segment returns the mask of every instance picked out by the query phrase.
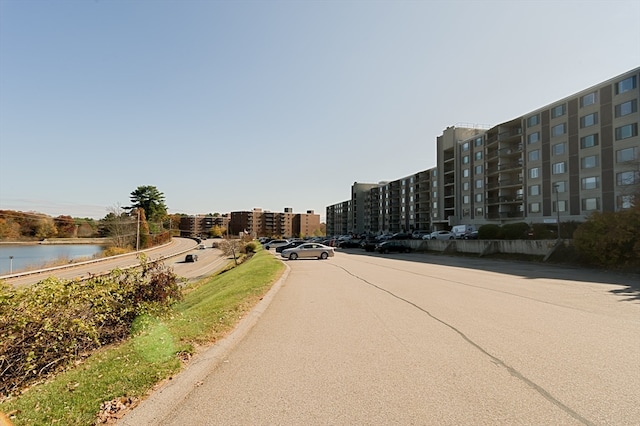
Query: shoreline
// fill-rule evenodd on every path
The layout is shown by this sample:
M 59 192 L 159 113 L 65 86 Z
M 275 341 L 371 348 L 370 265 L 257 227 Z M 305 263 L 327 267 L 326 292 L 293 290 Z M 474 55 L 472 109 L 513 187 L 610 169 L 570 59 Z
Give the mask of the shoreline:
M 23 241 L 0 241 L 0 245 L 54 245 L 75 244 L 79 244 L 102 245 L 106 246 L 110 245 L 109 238 L 50 238 L 45 240 Z

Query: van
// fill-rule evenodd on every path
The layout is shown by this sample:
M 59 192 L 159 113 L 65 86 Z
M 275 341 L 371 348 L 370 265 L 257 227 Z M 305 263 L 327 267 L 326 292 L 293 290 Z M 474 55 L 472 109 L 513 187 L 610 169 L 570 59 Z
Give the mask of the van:
M 204 249 L 206 248 L 205 244 L 199 244 L 198 247 L 198 249 Z
M 467 234 L 476 231 L 476 229 L 474 225 L 457 225 L 452 227 L 451 231 L 454 235 L 456 239 L 462 239 L 466 233 Z

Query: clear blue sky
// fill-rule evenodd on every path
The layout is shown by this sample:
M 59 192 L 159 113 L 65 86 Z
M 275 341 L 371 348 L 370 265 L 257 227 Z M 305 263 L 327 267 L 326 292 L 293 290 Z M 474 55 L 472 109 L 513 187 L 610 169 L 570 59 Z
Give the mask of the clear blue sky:
M 204 214 L 260 208 L 276 212 L 291 206 L 295 212 L 314 210 L 324 218 L 325 206 L 349 199 L 352 182 L 375 182 L 400 178 L 435 166 L 435 139 L 448 126 L 460 123 L 498 124 L 622 73 L 640 65 L 640 1 L 228 1 L 0 0 L 0 209 L 35 211 L 51 215 L 103 218 L 112 207 L 130 205 L 129 194 L 139 186 L 152 184 L 164 193 L 170 213 Z

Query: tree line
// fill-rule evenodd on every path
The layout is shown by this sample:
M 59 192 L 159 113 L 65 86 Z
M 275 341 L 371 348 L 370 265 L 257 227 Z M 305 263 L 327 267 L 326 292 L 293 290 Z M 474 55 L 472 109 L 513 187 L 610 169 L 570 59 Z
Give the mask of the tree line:
M 91 218 L 75 218 L 68 215 L 62 215 L 54 217 L 42 213 L 7 210 L 0 210 L 0 240 L 9 241 L 37 241 L 52 238 L 109 238 L 113 247 L 126 249 L 151 247 L 169 240 L 173 231 L 178 232 L 180 219 L 184 214 L 168 215 L 164 195 L 154 186 L 140 186 L 130 193 L 131 205 L 123 207 L 117 206 L 109 208 L 106 216 L 98 220 Z

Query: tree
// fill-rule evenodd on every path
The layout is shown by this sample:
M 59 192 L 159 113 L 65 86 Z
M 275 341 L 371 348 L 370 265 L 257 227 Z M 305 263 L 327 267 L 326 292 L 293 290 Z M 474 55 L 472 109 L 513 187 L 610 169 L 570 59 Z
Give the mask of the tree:
M 132 205 L 128 207 L 123 208 L 131 212 L 138 208 L 144 209 L 145 217 L 152 222 L 159 222 L 163 221 L 167 214 L 167 209 L 165 202 L 164 194 L 158 190 L 155 186 L 140 186 L 130 194 L 130 198 Z
M 54 218 L 54 223 L 58 231 L 58 236 L 62 238 L 71 238 L 76 236 L 76 224 L 74 220 L 71 216 L 65 215 L 61 215 Z
M 110 238 L 114 246 L 120 248 L 126 248 L 135 246 L 136 232 L 136 221 L 131 219 L 131 217 L 118 205 L 117 205 L 110 208 L 108 213 L 102 221 L 102 225 L 101 234 Z

